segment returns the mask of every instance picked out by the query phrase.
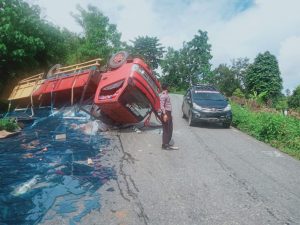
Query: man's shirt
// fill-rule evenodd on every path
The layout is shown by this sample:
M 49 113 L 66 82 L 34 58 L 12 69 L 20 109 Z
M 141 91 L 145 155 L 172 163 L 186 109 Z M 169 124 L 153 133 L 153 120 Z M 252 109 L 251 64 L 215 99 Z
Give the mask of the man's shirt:
M 164 90 L 160 95 L 160 107 L 163 114 L 167 113 L 165 112 L 168 111 L 172 111 L 171 101 L 167 90 Z

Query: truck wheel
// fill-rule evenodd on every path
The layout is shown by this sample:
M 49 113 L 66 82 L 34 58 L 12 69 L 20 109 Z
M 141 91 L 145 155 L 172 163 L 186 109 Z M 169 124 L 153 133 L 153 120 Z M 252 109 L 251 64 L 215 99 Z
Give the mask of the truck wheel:
M 129 55 L 129 53 L 125 51 L 120 51 L 113 55 L 112 56 L 109 61 L 108 64 L 108 65 L 111 69 L 115 69 L 121 66 L 126 62 Z

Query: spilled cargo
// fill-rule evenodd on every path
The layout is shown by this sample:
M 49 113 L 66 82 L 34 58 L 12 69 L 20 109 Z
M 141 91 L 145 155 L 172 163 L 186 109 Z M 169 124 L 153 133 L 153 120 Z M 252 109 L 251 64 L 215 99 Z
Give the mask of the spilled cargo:
M 43 115 L 32 124 L 26 125 L 18 135 L 12 138 L 0 139 L 0 224 L 35 224 L 47 222 L 52 223 L 52 214 L 68 219 L 70 224 L 75 224 L 91 211 L 100 208 L 101 204 L 100 196 L 97 190 L 105 184 L 109 187 L 108 181 L 116 179 L 116 172 L 113 165 L 109 165 L 108 159 L 113 141 L 110 135 L 98 131 L 103 127 L 101 121 L 91 119 L 90 115 L 83 112 L 76 112 L 75 107 L 61 108 L 54 113 L 49 110 L 47 116 L 45 112 L 36 111 L 37 115 Z

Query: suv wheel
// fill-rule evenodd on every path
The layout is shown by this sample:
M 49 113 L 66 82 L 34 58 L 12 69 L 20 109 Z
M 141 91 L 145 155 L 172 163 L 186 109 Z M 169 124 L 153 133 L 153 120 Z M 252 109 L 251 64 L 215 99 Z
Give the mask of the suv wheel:
M 223 122 L 223 127 L 226 128 L 230 128 L 231 123 L 229 122 Z
M 193 126 L 194 123 L 193 118 L 192 112 L 190 110 L 188 120 L 188 124 L 189 126 Z
M 182 118 L 184 118 L 185 120 L 186 116 L 183 111 L 183 108 L 182 110 Z

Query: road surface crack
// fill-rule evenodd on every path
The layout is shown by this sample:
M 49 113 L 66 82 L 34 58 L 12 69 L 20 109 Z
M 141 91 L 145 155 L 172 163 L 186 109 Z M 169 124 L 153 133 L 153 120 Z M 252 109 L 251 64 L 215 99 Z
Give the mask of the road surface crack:
M 146 225 L 148 224 L 149 219 L 145 211 L 142 203 L 139 198 L 138 194 L 139 190 L 131 175 L 126 172 L 125 168 L 124 168 L 126 164 L 134 164 L 135 160 L 133 156 L 129 153 L 124 150 L 120 135 L 117 135 L 120 145 L 115 147 L 121 154 L 118 174 L 119 172 L 120 176 L 119 178 L 118 176 L 117 182 L 118 188 L 123 199 L 124 199 L 129 202 L 133 202 L 134 204 L 137 208 L 137 215 L 143 222 Z

